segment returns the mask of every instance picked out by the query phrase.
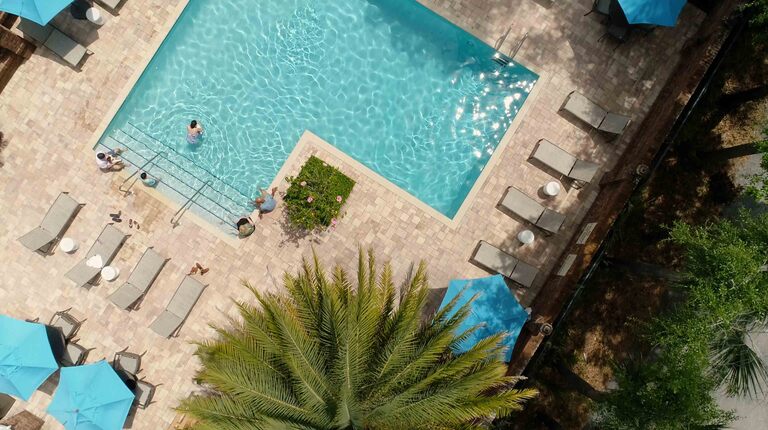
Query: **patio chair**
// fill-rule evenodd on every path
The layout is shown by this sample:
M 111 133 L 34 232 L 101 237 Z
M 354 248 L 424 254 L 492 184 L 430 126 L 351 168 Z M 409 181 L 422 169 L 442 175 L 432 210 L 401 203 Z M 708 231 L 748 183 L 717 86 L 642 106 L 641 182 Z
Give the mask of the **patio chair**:
M 530 287 L 533 283 L 538 273 L 538 269 L 535 267 L 518 259 L 513 256 L 486 242 L 481 240 L 473 255 L 470 260 L 483 268 L 492 272 L 498 273 L 519 284 L 525 287 Z
M 109 296 L 110 301 L 120 308 L 126 310 L 132 309 L 145 294 L 154 282 L 164 266 L 169 260 L 158 253 L 150 246 L 144 253 L 124 284 Z
M 0 419 L 4 418 L 12 408 L 15 402 L 15 398 L 6 394 L 0 393 Z
M 93 284 L 101 272 L 101 268 L 97 267 L 92 267 L 87 264 L 88 259 L 98 255 L 102 260 L 103 266 L 108 266 L 129 236 L 124 234 L 110 223 L 106 225 L 84 258 L 65 275 L 69 279 L 75 282 L 76 285 L 82 287 L 88 284 Z
M 176 334 L 198 300 L 206 286 L 193 278 L 187 275 L 177 289 L 174 295 L 163 312 L 154 320 L 150 326 L 152 330 L 164 337 L 170 337 Z
M 65 192 L 62 192 L 51 205 L 39 226 L 25 235 L 18 239 L 27 248 L 45 255 L 51 253 L 70 225 L 84 204 L 77 202 Z
M 590 11 L 583 16 L 587 16 L 594 12 L 598 13 L 605 16 L 609 16 L 611 0 L 594 0 L 593 5 Z
M 576 91 L 572 91 L 566 99 L 561 109 L 570 113 L 599 131 L 611 134 L 620 135 L 630 123 L 630 118 L 625 116 L 609 112 L 592 101 L 582 94 Z M 609 32 L 612 30 L 609 25 Z M 614 36 L 619 37 L 618 33 Z
M 134 402 L 137 406 L 142 409 L 146 409 L 150 405 L 156 389 L 156 386 L 149 383 L 143 380 L 138 380 L 135 387 L 134 392 L 135 397 Z
M 85 55 L 92 53 L 83 46 L 72 39 L 51 25 L 41 26 L 34 22 L 22 18 L 17 28 L 27 36 L 37 41 L 57 55 L 77 70 Z
M 599 169 L 600 165 L 579 159 L 546 139 L 541 139 L 531 158 L 543 164 L 558 173 L 564 176 L 572 179 L 578 184 L 591 182 Z
M 544 207 L 532 198 L 515 187 L 509 187 L 500 204 L 504 208 L 530 222 L 548 233 L 557 233 L 565 220 L 565 215 Z
M 74 342 L 68 342 L 65 348 L 64 353 L 60 359 L 59 364 L 63 367 L 67 367 L 78 366 L 84 364 L 86 360 L 89 350 Z
M 60 329 L 66 342 L 71 341 L 77 333 L 82 325 L 83 321 L 80 321 L 69 313 L 70 308 L 62 311 L 57 311 L 53 316 L 48 324 L 48 326 Z
M 127 347 L 125 350 L 115 353 L 112 363 L 112 367 L 119 371 L 121 370 L 135 376 L 138 374 L 141 368 L 141 361 L 144 354 L 138 354 L 127 351 Z

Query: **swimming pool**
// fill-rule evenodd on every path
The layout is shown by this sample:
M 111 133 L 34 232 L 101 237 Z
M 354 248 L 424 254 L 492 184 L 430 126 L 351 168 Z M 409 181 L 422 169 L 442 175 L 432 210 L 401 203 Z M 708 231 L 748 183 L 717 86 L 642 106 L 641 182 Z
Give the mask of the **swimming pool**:
M 220 178 L 232 191 L 248 197 L 256 195 L 258 186 L 268 187 L 305 130 L 309 130 L 448 217 L 454 216 L 537 80 L 537 75 L 517 63 L 500 64 L 493 60 L 494 49 L 412 0 L 192 0 L 188 5 L 115 116 L 104 137 L 130 129 L 140 130 L 173 154 L 182 171 L 200 169 Z M 201 143 L 193 146 L 185 142 L 186 126 L 194 118 L 206 129 Z

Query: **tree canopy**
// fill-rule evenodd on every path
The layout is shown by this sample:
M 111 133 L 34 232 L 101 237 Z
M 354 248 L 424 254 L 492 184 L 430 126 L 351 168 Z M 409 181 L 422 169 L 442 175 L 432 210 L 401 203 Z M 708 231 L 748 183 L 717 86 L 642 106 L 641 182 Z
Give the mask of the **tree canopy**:
M 200 343 L 197 353 L 203 363 L 197 379 L 209 392 L 184 401 L 180 409 L 199 419 L 196 429 L 450 429 L 477 428 L 480 422 L 521 409 L 524 401 L 535 396 L 535 390 L 513 388 L 519 378 L 506 376 L 507 367 L 503 362 L 502 334 L 486 338 L 464 353 L 456 353 L 457 347 L 471 332 L 456 333 L 456 328 L 469 312 L 468 304 L 450 314 L 456 300 L 425 322 L 423 315 L 428 287 L 425 265 L 421 264 L 396 289 L 389 264 L 378 271 L 372 253 L 360 252 L 356 277 L 352 278 L 338 266 L 328 275 L 315 258 L 312 264 L 305 261 L 298 274 L 284 276 L 286 294 L 264 294 L 249 286 L 257 303 L 238 302 L 241 320 L 231 322 L 232 327 L 217 329 L 218 339 Z

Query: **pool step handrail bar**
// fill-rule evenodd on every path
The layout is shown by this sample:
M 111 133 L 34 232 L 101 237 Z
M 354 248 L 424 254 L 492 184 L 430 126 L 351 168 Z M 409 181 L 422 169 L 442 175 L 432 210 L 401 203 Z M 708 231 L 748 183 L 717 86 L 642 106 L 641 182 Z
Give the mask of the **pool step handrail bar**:
M 505 32 L 501 37 L 497 39 L 493 47 L 495 51 L 500 51 L 501 48 L 505 42 L 513 26 L 514 25 L 510 25 Z
M 123 190 L 123 186 L 138 174 L 146 169 L 147 166 L 154 161 L 157 157 L 161 155 L 165 155 L 166 154 L 162 151 L 157 152 L 139 168 L 125 179 L 119 186 L 119 190 L 127 195 L 131 188 L 133 184 L 127 188 Z
M 181 218 L 189 207 L 193 204 L 196 196 L 200 194 L 203 189 L 211 184 L 210 179 L 201 185 L 195 192 L 192 196 L 188 198 L 175 214 L 171 217 L 170 223 L 175 227 L 177 226 Z
M 518 52 L 520 50 L 527 38 L 529 33 L 527 31 L 522 37 L 516 46 L 513 50 L 511 50 L 509 55 L 510 59 L 514 59 Z

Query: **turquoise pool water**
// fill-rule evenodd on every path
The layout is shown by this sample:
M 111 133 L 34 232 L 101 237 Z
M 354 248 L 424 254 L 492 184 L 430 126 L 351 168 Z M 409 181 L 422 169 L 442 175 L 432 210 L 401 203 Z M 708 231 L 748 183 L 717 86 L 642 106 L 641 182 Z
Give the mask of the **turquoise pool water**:
M 135 128 L 144 132 L 173 153 L 180 172 L 208 171 L 228 185 L 227 189 L 249 197 L 257 194 L 257 187 L 269 185 L 304 131 L 311 131 L 448 217 L 453 217 L 536 82 L 537 75 L 518 64 L 501 65 L 493 61 L 494 49 L 412 0 L 192 0 L 115 117 L 104 136 Z M 186 126 L 194 118 L 206 129 L 201 143 L 192 147 L 185 141 Z

